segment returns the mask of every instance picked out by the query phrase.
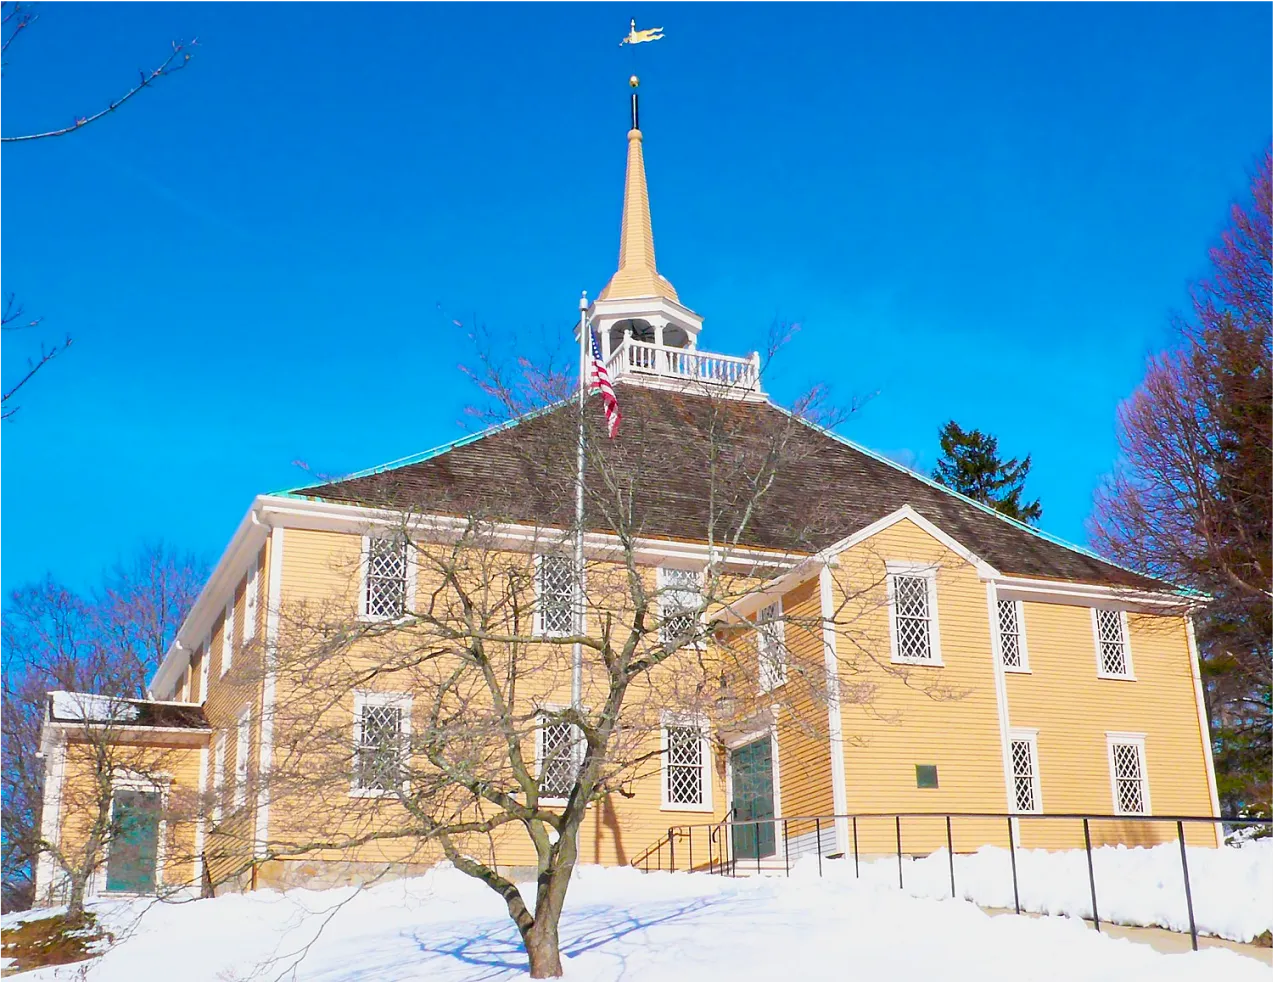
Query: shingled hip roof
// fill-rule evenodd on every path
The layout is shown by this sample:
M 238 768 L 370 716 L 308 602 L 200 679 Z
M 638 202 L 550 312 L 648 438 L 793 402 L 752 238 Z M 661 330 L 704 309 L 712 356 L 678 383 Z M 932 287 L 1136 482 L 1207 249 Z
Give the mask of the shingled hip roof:
M 798 554 L 814 554 L 907 505 L 1005 575 L 1080 582 L 1160 592 L 1171 586 L 1136 574 L 1013 521 L 765 402 L 725 399 L 624 385 L 619 392 L 625 427 L 618 441 L 592 440 L 592 451 L 604 456 L 608 482 L 600 482 L 597 461 L 589 468 L 589 531 L 616 532 L 598 486 L 625 491 L 631 510 L 625 531 L 645 537 L 687 541 L 718 541 L 745 523 L 731 523 L 731 509 L 756 498 L 758 506 L 738 537 L 739 546 Z M 293 496 L 372 507 L 421 509 L 441 515 L 499 514 L 511 521 L 563 529 L 573 526 L 574 408 L 564 404 L 414 461 L 291 492 Z M 784 445 L 782 463 L 770 487 L 757 499 L 746 483 L 780 431 Z M 732 477 L 709 479 L 709 466 L 719 475 L 723 465 Z M 696 449 L 711 446 L 712 460 L 695 456 Z M 588 407 L 588 420 L 600 419 L 600 408 Z

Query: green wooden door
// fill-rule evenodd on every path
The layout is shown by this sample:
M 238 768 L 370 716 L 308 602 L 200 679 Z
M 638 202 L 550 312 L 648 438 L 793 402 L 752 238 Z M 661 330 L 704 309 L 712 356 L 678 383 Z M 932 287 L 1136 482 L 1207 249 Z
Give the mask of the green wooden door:
M 774 818 L 773 770 L 770 738 L 766 737 L 731 751 L 732 796 L 733 818 L 736 823 L 733 827 L 732 843 L 735 860 L 764 858 L 776 854 L 775 822 L 765 820 Z
M 146 894 L 155 892 L 161 798 L 159 792 L 127 789 L 114 791 L 111 821 L 111 834 L 107 867 L 106 891 Z

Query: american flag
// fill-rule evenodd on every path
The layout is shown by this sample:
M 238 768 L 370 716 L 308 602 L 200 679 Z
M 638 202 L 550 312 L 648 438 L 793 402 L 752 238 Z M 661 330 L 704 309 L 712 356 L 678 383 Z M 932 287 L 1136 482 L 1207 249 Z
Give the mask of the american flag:
M 604 365 L 596 332 L 589 327 L 592 357 L 589 385 L 590 394 L 600 394 L 607 422 L 609 438 L 613 439 L 617 437 L 621 416 L 616 396 Z

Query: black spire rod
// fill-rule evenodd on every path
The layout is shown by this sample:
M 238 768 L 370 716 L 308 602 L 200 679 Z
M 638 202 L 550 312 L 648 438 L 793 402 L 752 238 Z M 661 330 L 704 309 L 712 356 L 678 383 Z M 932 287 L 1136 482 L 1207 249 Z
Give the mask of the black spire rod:
M 639 79 L 635 74 L 630 77 L 629 83 L 632 89 L 631 98 L 631 103 L 632 129 L 639 130 L 638 86 L 639 86 Z

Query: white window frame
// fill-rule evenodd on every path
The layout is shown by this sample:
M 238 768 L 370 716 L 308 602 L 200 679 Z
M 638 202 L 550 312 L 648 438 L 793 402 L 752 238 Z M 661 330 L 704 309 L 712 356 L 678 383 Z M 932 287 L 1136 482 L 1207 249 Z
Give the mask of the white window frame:
M 901 561 L 887 561 L 886 566 L 891 663 L 942 668 L 944 664 L 941 653 L 940 634 L 937 603 L 937 566 L 930 563 L 917 563 Z M 897 627 L 897 609 L 895 591 L 895 583 L 898 576 L 926 579 L 929 629 L 930 658 L 905 657 L 900 654 Z
M 1041 814 L 1043 810 L 1038 742 L 1038 728 L 1011 728 L 1009 732 L 1009 757 L 1012 785 L 1011 791 L 1012 809 L 1015 814 Z M 1017 803 L 1016 788 L 1017 777 L 1015 761 L 1011 746 L 1016 743 L 1025 743 L 1029 747 L 1031 770 L 1030 776 L 1033 804 L 1032 809 L 1021 809 Z
M 112 826 L 114 815 L 114 797 L 117 790 L 133 790 L 160 794 L 160 812 L 157 827 L 157 842 L 155 866 L 155 893 L 159 893 L 164 885 L 163 872 L 167 857 L 167 815 L 169 811 L 172 779 L 169 774 L 159 774 L 152 776 L 139 775 L 134 772 L 115 775 L 111 781 L 111 796 L 108 808 L 108 827 Z M 143 896 L 123 891 L 107 892 L 106 887 L 112 841 L 108 840 L 103 851 L 103 860 L 92 879 L 91 890 L 92 894 L 115 897 Z
M 758 688 L 763 693 L 768 693 L 786 684 L 788 680 L 789 654 L 786 646 L 784 612 L 782 599 L 778 598 L 761 609 L 756 613 L 756 646 L 758 661 Z
M 568 725 L 557 719 L 550 719 L 549 714 L 558 713 L 567 707 L 551 704 L 540 705 L 534 731 L 535 745 L 535 776 L 537 781 L 541 780 L 544 757 L 544 747 L 543 734 L 545 725 Z M 586 745 L 582 735 L 574 724 L 570 724 L 573 732 L 572 755 L 576 777 L 581 766 Z M 538 800 L 541 805 L 556 806 L 564 806 L 569 798 L 540 795 Z
M 242 630 L 242 641 L 246 643 L 254 637 L 259 599 L 259 582 L 257 569 L 253 568 L 247 579 L 245 589 L 244 615 Z
M 363 535 L 361 541 L 358 586 L 358 618 L 364 622 L 388 622 L 401 621 L 406 619 L 415 602 L 418 574 L 413 545 L 409 539 L 403 538 L 405 556 L 404 613 L 398 617 L 368 613 L 367 583 L 371 544 L 373 539 L 379 540 L 394 537 Z
M 236 811 L 245 806 L 247 799 L 247 786 L 250 770 L 252 706 L 247 706 L 236 717 L 236 754 L 234 776 L 233 806 Z
M 683 587 L 674 587 L 669 581 L 667 571 L 674 568 L 679 571 L 694 574 L 697 584 L 697 593 L 699 600 L 698 620 L 701 628 L 705 612 L 702 603 L 703 580 L 704 576 L 703 571 L 686 567 L 672 567 L 658 566 L 656 576 L 660 625 L 659 635 L 660 641 L 665 643 L 676 639 L 668 636 L 666 620 L 669 615 L 674 616 L 684 611 L 680 610 L 672 611 L 669 602 L 670 594 L 678 592 L 689 592 Z
M 712 773 L 714 769 L 710 733 L 710 722 L 704 717 L 687 713 L 664 712 L 660 721 L 660 767 L 661 811 L 714 812 Z M 669 728 L 697 728 L 700 734 L 701 778 L 702 799 L 699 804 L 670 802 L 668 793 L 670 774 L 669 743 L 668 734 Z
M 1103 679 L 1136 681 L 1135 677 L 1127 611 L 1108 608 L 1091 607 L 1091 621 L 1097 672 L 1097 677 Z M 1105 670 L 1101 646 L 1102 645 L 1098 615 L 1098 609 L 1108 610 L 1117 614 L 1120 626 L 1126 673 L 1111 673 Z
M 573 558 L 554 553 L 534 555 L 534 576 L 535 608 L 532 629 L 535 637 L 567 637 L 574 633 L 581 633 L 585 630 L 586 616 L 584 611 L 577 609 L 572 610 L 572 621 L 579 626 L 577 631 L 549 631 L 544 628 L 541 608 L 543 596 L 542 585 L 542 571 L 543 561 L 547 558 L 564 561 L 573 568 Z M 583 590 L 577 582 L 572 588 L 572 607 L 581 604 Z M 581 575 L 575 570 L 576 576 Z
M 223 677 L 231 666 L 233 661 L 235 619 L 234 600 L 232 595 L 224 610 L 222 627 L 223 639 L 219 677 Z
M 218 731 L 214 738 L 213 800 L 211 804 L 211 817 L 214 824 L 221 822 L 224 814 L 224 788 L 226 745 L 226 732 Z
M 362 719 L 364 707 L 390 707 L 399 709 L 401 713 L 401 727 L 399 735 L 402 745 L 400 750 L 404 764 L 409 764 L 413 696 L 408 693 L 357 690 L 354 695 L 353 732 L 353 765 L 350 777 L 350 797 L 361 798 L 396 797 L 401 793 L 406 794 L 410 792 L 410 776 L 404 777 L 401 787 L 381 789 L 360 787 L 358 783 L 358 771 L 357 756 L 362 744 Z
M 1119 815 L 1152 815 L 1152 809 L 1146 747 L 1146 737 L 1145 733 L 1112 732 L 1106 731 L 1108 765 L 1110 777 L 1111 797 L 1113 808 L 1112 813 Z M 1128 812 L 1121 807 L 1118 791 L 1119 780 L 1116 769 L 1114 750 L 1115 745 L 1128 745 L 1136 747 L 1139 759 L 1141 792 L 1144 809 L 1140 812 Z
M 1026 635 L 1023 600 L 1010 600 L 1001 598 L 996 602 L 995 619 L 996 631 L 999 637 L 999 656 L 1002 667 L 1005 672 L 1025 674 L 1031 674 Z M 1003 640 L 1002 624 L 999 607 L 1006 604 L 1010 604 L 1014 607 L 1017 629 L 1016 637 L 1020 663 L 1016 666 L 1009 665 L 1005 659 L 1005 651 Z

